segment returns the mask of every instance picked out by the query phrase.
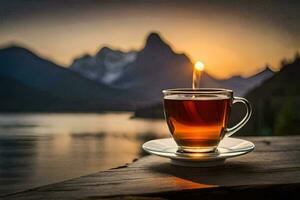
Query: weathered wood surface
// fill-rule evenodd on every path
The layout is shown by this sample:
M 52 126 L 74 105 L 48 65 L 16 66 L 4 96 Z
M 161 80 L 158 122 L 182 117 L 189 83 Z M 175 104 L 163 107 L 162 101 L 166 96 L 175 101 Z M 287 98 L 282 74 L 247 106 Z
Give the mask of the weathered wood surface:
M 109 170 L 77 178 L 63 182 L 38 188 L 4 197 L 4 199 L 27 199 L 100 199 L 104 198 L 123 199 L 166 198 L 189 199 L 191 198 L 212 199 L 250 199 L 260 197 L 265 199 L 269 197 L 273 199 L 290 199 L 300 197 L 296 192 L 300 189 L 300 136 L 289 137 L 248 137 L 247 139 L 255 143 L 256 148 L 252 153 L 236 158 L 228 159 L 223 166 L 204 168 L 191 168 L 175 166 L 169 164 L 169 160 L 155 156 L 146 156 L 127 166 Z

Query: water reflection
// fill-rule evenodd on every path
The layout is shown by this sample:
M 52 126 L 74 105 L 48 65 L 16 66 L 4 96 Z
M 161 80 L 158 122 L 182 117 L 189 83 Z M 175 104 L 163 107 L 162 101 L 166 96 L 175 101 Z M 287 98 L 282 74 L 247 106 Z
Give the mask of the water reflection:
M 164 122 L 159 120 L 152 120 L 130 119 L 131 113 L 108 113 L 104 114 L 14 114 L 0 115 L 0 191 L 1 195 L 42 185 L 56 182 L 75 177 L 119 166 L 132 161 L 132 160 L 145 154 L 141 149 L 141 144 L 150 139 L 168 136 L 168 131 Z
M 4 187 L 0 187 L 0 195 L 7 192 L 16 190 L 22 187 L 22 182 L 30 182 L 30 177 L 31 179 L 33 173 L 31 169 L 35 167 L 36 163 L 35 159 L 37 155 L 36 146 L 36 138 L 30 137 L 17 137 L 1 138 L 0 141 L 0 183 L 5 185 Z

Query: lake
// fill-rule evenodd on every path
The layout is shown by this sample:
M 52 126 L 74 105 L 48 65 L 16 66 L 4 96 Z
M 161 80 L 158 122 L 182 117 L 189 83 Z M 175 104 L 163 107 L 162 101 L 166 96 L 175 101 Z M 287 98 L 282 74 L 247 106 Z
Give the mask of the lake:
M 92 114 L 67 114 L 0 114 L 0 194 L 3 195 L 43 185 L 62 181 L 68 179 L 116 167 L 129 163 L 134 159 L 145 155 L 140 146 L 146 141 L 153 138 L 169 137 L 166 123 L 162 120 L 131 119 L 132 113 L 114 113 Z

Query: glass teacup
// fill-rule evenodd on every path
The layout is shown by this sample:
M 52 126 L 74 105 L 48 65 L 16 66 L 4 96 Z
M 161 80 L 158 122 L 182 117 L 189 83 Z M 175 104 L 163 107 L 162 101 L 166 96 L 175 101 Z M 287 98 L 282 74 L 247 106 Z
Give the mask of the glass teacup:
M 250 103 L 245 98 L 239 97 L 233 97 L 233 90 L 208 88 L 194 89 L 184 88 L 182 89 L 171 89 L 163 90 L 164 98 L 164 111 L 166 120 L 171 134 L 178 146 L 178 152 L 210 152 L 215 151 L 220 141 L 225 137 L 229 137 L 243 127 L 247 122 L 251 116 L 252 110 Z M 228 129 L 228 124 L 231 108 L 234 103 L 243 103 L 247 110 L 246 114 L 242 120 L 234 126 Z

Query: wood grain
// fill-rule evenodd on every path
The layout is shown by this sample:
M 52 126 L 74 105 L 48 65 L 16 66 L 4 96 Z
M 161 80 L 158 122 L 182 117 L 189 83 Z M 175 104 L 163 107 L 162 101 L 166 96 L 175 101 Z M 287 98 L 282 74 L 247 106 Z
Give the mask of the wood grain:
M 14 199 L 19 200 L 38 199 L 100 199 L 104 198 L 121 199 L 154 199 L 158 198 L 165 199 L 189 199 L 193 198 L 210 199 L 223 199 L 226 197 L 233 199 L 241 199 L 242 194 L 244 199 L 251 199 L 261 197 L 265 199 L 291 199 L 299 197 L 296 193 L 300 188 L 300 136 L 292 136 L 290 137 L 250 137 L 244 138 L 254 142 L 256 148 L 252 153 L 236 158 L 228 159 L 223 166 L 204 168 L 191 168 L 175 166 L 171 165 L 168 159 L 162 158 L 155 156 L 146 156 L 127 166 L 109 170 L 42 187 L 6 196 L 3 198 L 7 200 Z

